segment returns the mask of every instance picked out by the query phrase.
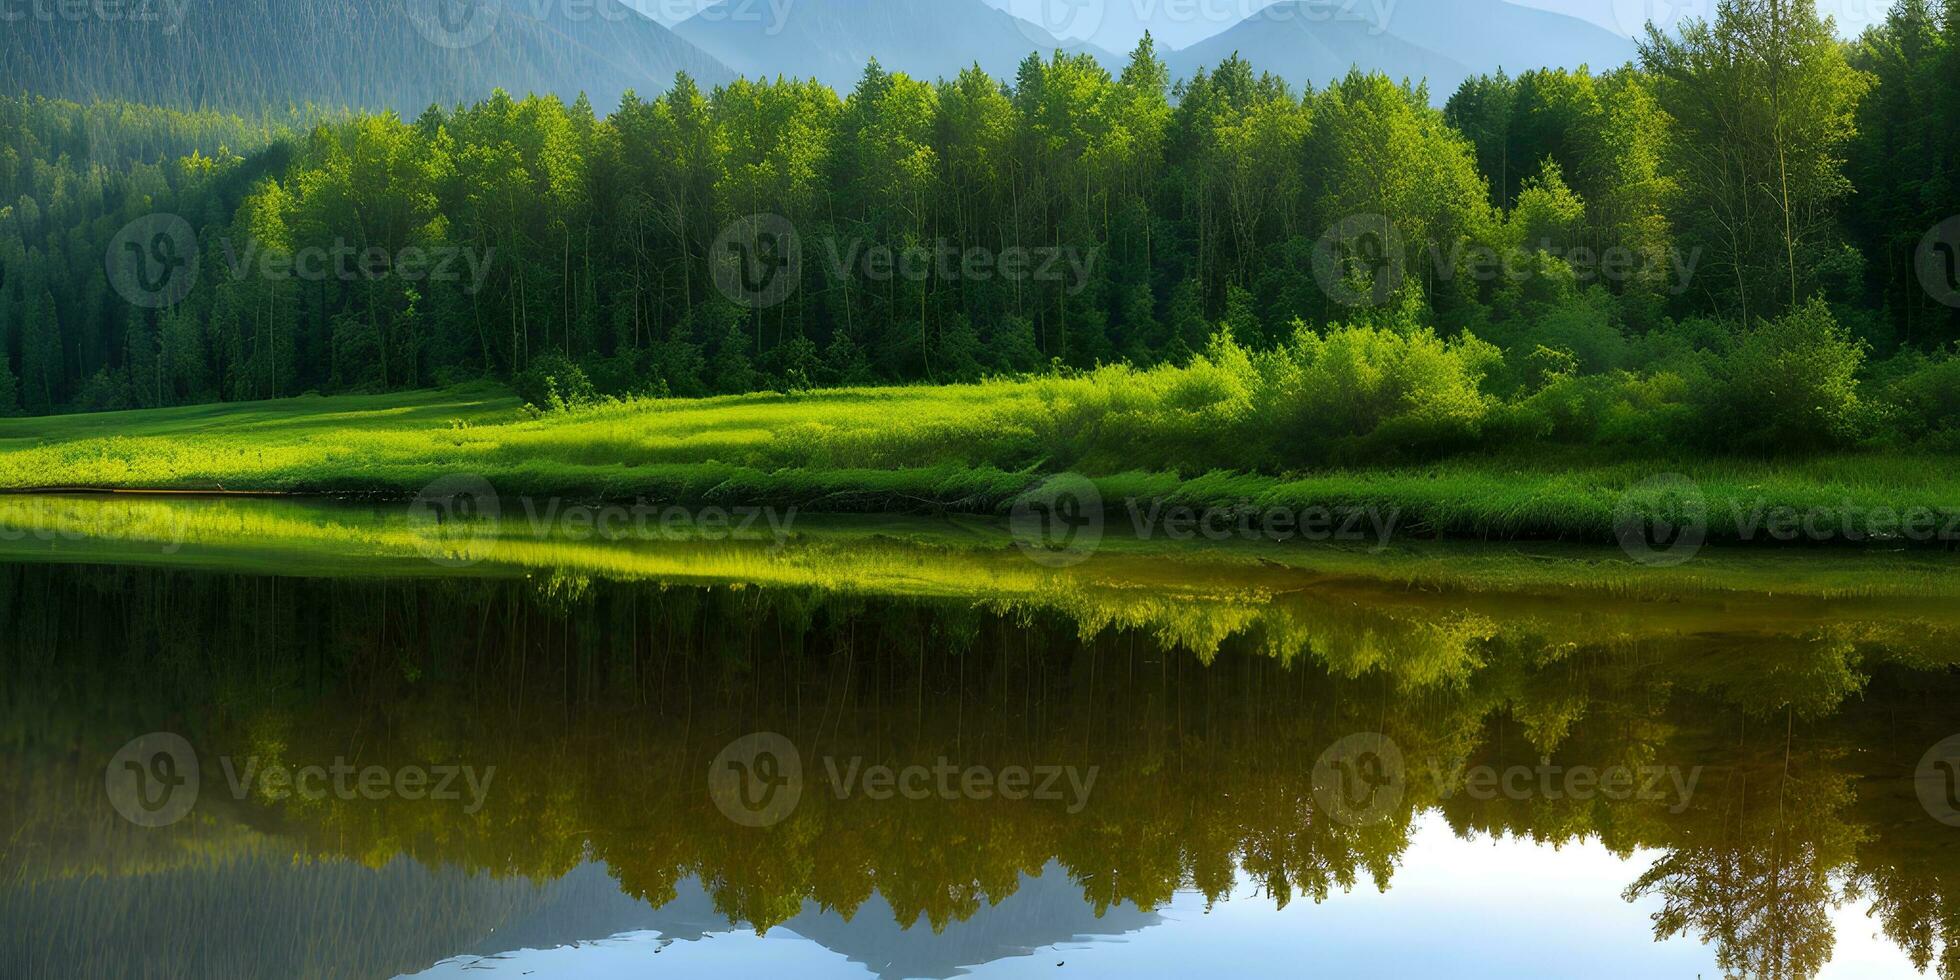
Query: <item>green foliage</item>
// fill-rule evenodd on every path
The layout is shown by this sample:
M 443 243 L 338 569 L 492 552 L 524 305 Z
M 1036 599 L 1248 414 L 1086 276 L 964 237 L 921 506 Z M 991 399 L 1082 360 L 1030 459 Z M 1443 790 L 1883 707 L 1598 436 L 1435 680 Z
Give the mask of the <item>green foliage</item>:
M 17 382 L 14 376 L 4 348 L 0 346 L 0 416 L 9 416 L 17 414 L 19 410 Z
M 1849 444 L 1860 436 L 1869 416 L 1859 390 L 1858 374 L 1867 354 L 1864 346 L 1851 338 L 1822 301 L 1813 301 L 1783 316 L 1760 324 L 1717 364 L 1713 384 L 1703 390 L 1704 420 L 1717 444 L 1781 454 Z
M 1890 417 L 1908 437 L 1939 436 L 1944 445 L 1960 448 L 1960 359 L 1950 352 L 1938 352 L 1933 357 L 1909 352 L 1884 367 L 1885 380 L 1878 396 L 1894 409 Z
M 1662 166 L 1679 192 L 1674 208 L 1685 242 L 1707 251 L 1720 312 L 1745 322 L 1798 308 L 1821 287 L 1821 268 L 1837 251 L 1836 204 L 1853 190 L 1841 167 L 1844 148 L 1855 134 L 1854 115 L 1871 79 L 1847 63 L 1844 49 L 1813 0 L 1719 0 L 1712 20 L 1689 19 L 1674 36 L 1651 24 L 1641 51 L 1643 65 L 1652 78 L 1656 102 L 1671 124 Z
M 516 379 L 513 388 L 525 402 L 546 411 L 562 412 L 595 404 L 600 401 L 599 393 L 583 368 L 555 350 L 540 356 Z
M 1320 446 L 1333 458 L 1348 460 L 1432 455 L 1473 445 L 1494 402 L 1481 389 L 1487 372 L 1502 359 L 1496 349 L 1467 334 L 1446 343 L 1426 328 L 1405 334 L 1371 327 L 1341 327 L 1322 334 L 1300 329 L 1291 343 L 1263 361 L 1270 366 L 1262 406 L 1273 432 L 1308 446 Z
M 1661 469 L 1686 474 L 1705 491 L 1713 516 L 1778 506 L 1941 508 L 1960 495 L 1960 476 L 1927 452 L 1856 453 L 1787 460 L 1697 458 L 1675 442 L 1653 458 L 1546 445 L 1540 433 L 1519 450 L 1506 446 L 1512 409 L 1495 407 L 1483 418 L 1479 452 L 1424 458 L 1411 449 L 1406 466 L 1335 467 L 1311 465 L 1316 443 L 1356 433 L 1276 431 L 1261 439 L 1260 382 L 1279 367 L 1223 341 L 1189 370 L 1109 367 L 1085 375 L 987 383 L 610 403 L 528 419 L 510 394 L 485 384 L 440 392 L 297 398 L 242 407 L 199 406 L 41 419 L 0 419 L 0 489 L 56 485 L 416 495 L 439 476 L 460 471 L 481 475 L 506 494 L 787 506 L 829 511 L 1006 513 L 1014 500 L 1055 470 L 1072 467 L 1095 479 L 1107 501 L 1166 501 L 1200 506 L 1372 506 L 1399 511 L 1402 527 L 1442 536 L 1536 536 L 1613 542 L 1616 506 L 1625 490 Z M 1626 376 L 1595 401 L 1604 435 L 1643 447 L 1638 427 L 1616 427 L 1621 416 L 1648 423 L 1688 396 L 1680 380 L 1663 374 L 1645 380 Z M 1341 343 L 1376 351 L 1370 362 L 1446 360 L 1450 345 L 1357 336 Z M 1424 423 L 1466 414 L 1445 403 L 1417 411 Z M 1409 411 L 1391 406 L 1374 435 L 1392 430 Z M 1734 521 L 1715 520 L 1710 534 L 1737 534 Z
M 1233 411 L 1233 384 L 1255 392 L 1246 453 L 1226 453 L 1183 421 L 1140 429 L 1138 452 L 1167 466 L 1277 467 L 1431 456 L 1521 437 L 1659 446 L 1685 437 L 1724 451 L 1834 447 L 1884 427 L 1894 444 L 1951 429 L 1936 367 L 1866 379 L 1831 331 L 1792 341 L 1788 314 L 1823 293 L 1849 336 L 1929 352 L 1953 339 L 1954 316 L 1918 287 L 1913 256 L 1923 215 L 1960 210 L 1947 180 L 1960 121 L 1948 95 L 1959 18 L 1949 5 L 1911 0 L 1845 55 L 1807 1 L 1723 0 L 1712 20 L 1648 42 L 1642 65 L 1600 74 L 1555 69 L 1471 79 L 1439 113 L 1420 90 L 1356 71 L 1302 97 L 1237 57 L 1174 85 L 1150 42 L 1116 75 L 1082 54 L 1029 58 L 1006 83 L 975 69 L 932 82 L 870 65 L 849 94 L 806 80 L 737 80 L 706 89 L 684 74 L 657 99 L 628 94 L 604 117 L 586 100 L 504 94 L 420 114 L 235 116 L 0 98 L 0 346 L 19 408 L 32 414 L 269 398 L 306 390 L 386 392 L 485 376 L 509 380 L 543 407 L 602 396 L 684 396 L 1089 371 L 1119 408 L 1168 396 L 1201 419 Z M 130 219 L 157 212 L 184 216 L 204 252 L 195 289 L 168 311 L 130 306 L 89 269 Z M 752 310 L 721 294 L 719 234 L 759 212 L 787 218 L 803 245 L 801 274 L 782 303 Z M 269 277 L 249 258 L 340 248 L 356 255 L 451 250 L 452 277 Z M 1355 309 L 1335 300 L 1321 281 L 1326 229 L 1370 215 L 1383 219 L 1401 253 L 1332 241 L 1332 272 L 1385 304 Z M 966 256 L 1001 258 L 1018 249 L 1054 250 L 1047 276 L 967 275 Z M 1287 434 L 1264 415 L 1328 411 L 1316 435 Z M 1775 383 L 1777 408 L 1741 392 Z M 872 275 L 887 254 L 910 273 Z M 1235 353 L 1210 342 L 1222 326 Z

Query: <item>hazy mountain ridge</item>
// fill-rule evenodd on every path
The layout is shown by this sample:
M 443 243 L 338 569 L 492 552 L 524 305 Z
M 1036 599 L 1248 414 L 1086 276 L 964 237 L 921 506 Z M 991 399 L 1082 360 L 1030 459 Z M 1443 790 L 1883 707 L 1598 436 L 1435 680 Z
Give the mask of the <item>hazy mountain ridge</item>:
M 1322 86 L 1355 67 L 1413 81 L 1428 81 L 1432 99 L 1441 103 L 1468 77 L 1504 69 L 1513 74 L 1541 67 L 1612 69 L 1636 57 L 1634 43 L 1578 18 L 1495 0 L 1385 0 L 1336 5 L 1325 0 L 1290 0 L 1270 6 L 1222 34 L 1166 56 L 1173 76 L 1186 78 L 1237 53 L 1260 71 L 1276 73 L 1297 87 Z
M 11 90 L 79 100 L 114 99 L 187 107 L 250 108 L 291 103 L 394 109 L 412 115 L 432 103 L 475 102 L 499 86 L 516 94 L 554 93 L 569 101 L 583 91 L 603 113 L 629 88 L 651 96 L 668 88 L 676 71 L 686 71 L 706 85 L 733 77 L 725 67 L 656 23 L 612 0 L 573 4 L 557 0 L 186 0 L 180 4 L 155 4 L 150 19 L 27 17 L 9 27 L 0 46 L 0 84 Z
M 1047 54 L 1059 48 L 1088 52 L 1114 71 L 1122 68 L 1122 56 L 1093 46 L 1063 42 L 1034 24 L 1011 16 L 978 0 L 798 0 L 781 8 L 750 0 L 726 0 L 675 26 L 675 32 L 740 73 L 752 77 L 813 77 L 847 94 L 855 87 L 868 61 L 875 57 L 885 69 L 924 79 L 951 78 L 975 63 L 996 78 L 1013 79 L 1020 63 L 1033 53 Z
M 473 102 L 495 89 L 556 94 L 569 101 L 583 91 L 604 112 L 629 88 L 650 96 L 665 90 L 677 71 L 686 71 L 706 88 L 735 77 L 814 77 L 848 94 L 870 60 L 923 79 L 950 78 L 975 63 L 998 79 L 1012 79 L 1027 55 L 1063 49 L 1088 53 L 1119 72 L 1128 52 L 1061 38 L 1014 13 L 1034 15 L 1026 0 L 724 0 L 669 29 L 616 0 L 287 0 L 187 0 L 144 7 L 155 19 L 26 17 L 0 41 L 0 83 L 13 90 L 79 100 L 112 99 L 179 106 L 243 109 L 306 103 L 417 112 L 431 103 Z M 1439 103 L 1472 74 L 1545 66 L 1611 68 L 1635 57 L 1633 42 L 1580 19 L 1496 0 L 1284 0 L 1188 48 L 1162 51 L 1174 78 L 1187 78 L 1235 54 L 1301 88 L 1324 85 L 1355 67 L 1427 83 Z M 1141 30 L 1140 0 L 1116 0 L 1091 23 L 1057 23 L 1063 32 L 1097 28 L 1094 38 Z M 1215 26 L 1178 23 L 1187 37 Z
M 1166 61 L 1174 78 L 1190 78 L 1201 70 L 1211 69 L 1235 54 L 1250 62 L 1255 71 L 1277 74 L 1297 88 L 1322 87 L 1356 67 L 1415 82 L 1428 81 L 1434 100 L 1446 99 L 1462 81 L 1475 73 L 1470 65 L 1359 22 L 1330 22 L 1306 11 L 1322 4 L 1319 0 L 1304 0 L 1298 3 L 1281 3 L 1228 31 L 1195 46 L 1167 54 Z

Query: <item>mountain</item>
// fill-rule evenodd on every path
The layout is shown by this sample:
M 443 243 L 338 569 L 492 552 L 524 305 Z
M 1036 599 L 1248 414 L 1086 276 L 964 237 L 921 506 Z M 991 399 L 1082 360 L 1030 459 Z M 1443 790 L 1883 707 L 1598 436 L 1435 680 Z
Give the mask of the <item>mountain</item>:
M 841 955 L 885 979 L 958 977 L 977 966 L 1013 960 L 1058 944 L 1113 938 L 1155 927 L 1164 921 L 1163 915 L 1120 902 L 1098 913 L 1060 862 L 1050 860 L 1039 875 L 1022 874 L 1013 893 L 984 904 L 966 917 L 932 928 L 922 921 L 903 925 L 886 898 L 875 891 L 848 917 L 808 899 L 799 914 L 781 923 L 773 935 L 792 943 L 795 936 Z M 656 907 L 627 894 L 603 863 L 587 863 L 539 890 L 540 899 L 500 922 L 451 963 L 480 966 L 483 958 L 522 968 L 580 963 L 579 948 L 642 945 L 653 951 L 672 942 L 698 942 L 735 931 L 709 891 L 693 876 L 674 883 L 672 897 Z M 538 950 L 558 951 L 558 957 L 535 955 Z
M 1322 0 L 1292 0 L 1267 7 L 1225 33 L 1167 57 L 1174 76 L 1187 77 L 1201 66 L 1213 66 L 1236 51 L 1257 69 L 1281 75 L 1296 85 L 1322 86 L 1356 66 L 1414 80 L 1428 79 L 1433 99 L 1443 101 L 1470 75 L 1504 69 L 1514 74 L 1541 67 L 1612 69 L 1636 57 L 1632 41 L 1576 17 L 1496 0 L 1398 0 L 1391 4 L 1357 3 L 1352 14 Z
M 985 0 L 990 6 L 1035 24 L 1062 38 L 1083 40 L 1112 52 L 1131 52 L 1147 29 L 1154 37 L 1160 51 L 1187 48 L 1230 29 L 1257 10 L 1277 0 L 1197 0 L 1125 0 L 1073 3 L 1068 0 Z
M 1276 73 L 1297 87 L 1323 87 L 1357 67 L 1415 81 L 1429 80 L 1432 97 L 1440 102 L 1473 73 L 1465 62 L 1446 56 L 1360 22 L 1329 21 L 1325 0 L 1302 0 L 1277 4 L 1218 36 L 1164 57 L 1174 78 L 1191 78 L 1198 70 L 1213 68 L 1235 53 L 1250 62 L 1255 71 Z
M 1573 16 L 1496 0 L 1397 0 L 1388 19 L 1389 32 L 1410 43 L 1446 54 L 1481 73 L 1503 68 L 1513 75 L 1543 67 L 1576 68 L 1584 64 L 1597 71 L 1611 70 L 1637 58 L 1637 48 L 1630 39 Z
M 813 77 L 846 94 L 856 86 L 868 61 L 875 57 L 888 71 L 901 71 L 919 79 L 952 78 L 975 62 L 996 78 L 1012 81 L 1021 62 L 1031 53 L 1048 54 L 1060 47 L 1089 52 L 1114 71 L 1120 69 L 1124 59 L 1092 46 L 1068 45 L 1032 23 L 1009 16 L 979 0 L 796 0 L 790 3 L 765 3 L 752 0 L 726 0 L 675 26 L 675 32 L 740 73 L 752 77 Z
M 412 116 L 433 103 L 475 102 L 499 86 L 514 94 L 555 93 L 569 101 L 585 91 L 600 112 L 609 111 L 628 87 L 650 96 L 666 90 L 677 71 L 686 70 L 707 86 L 733 77 L 725 67 L 655 22 L 613 0 L 175 0 L 124 5 L 136 17 L 27 17 L 9 25 L 0 41 L 0 88 L 77 100 L 116 99 L 177 106 L 249 109 L 292 103 L 398 110 Z

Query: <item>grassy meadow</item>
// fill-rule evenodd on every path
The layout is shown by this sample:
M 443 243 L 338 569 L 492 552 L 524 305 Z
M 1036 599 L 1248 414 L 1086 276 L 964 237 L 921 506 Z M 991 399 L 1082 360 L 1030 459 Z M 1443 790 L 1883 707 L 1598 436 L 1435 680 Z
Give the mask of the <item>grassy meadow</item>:
M 1112 509 L 1163 504 L 1235 508 L 1372 507 L 1399 512 L 1401 534 L 1423 537 L 1611 541 L 1623 496 L 1659 474 L 1680 473 L 1695 481 L 1709 504 L 1711 540 L 1738 536 L 1733 519 L 1781 506 L 1829 511 L 1856 525 L 1871 508 L 1949 508 L 1960 501 L 1960 473 L 1924 455 L 1870 451 L 1781 461 L 1697 456 L 1614 458 L 1594 449 L 1488 452 L 1411 465 L 1278 468 L 1248 457 L 1244 469 L 1119 465 L 1117 461 L 1205 458 L 1224 463 L 1250 439 L 1230 421 L 1164 410 L 1164 404 L 1126 404 L 1122 392 L 1088 403 L 1078 379 L 1043 379 L 946 386 L 848 389 L 809 393 L 626 401 L 540 415 L 491 384 L 382 396 L 344 396 L 0 421 L 0 490 L 80 489 L 341 495 L 406 499 L 442 475 L 481 475 L 505 495 L 789 506 L 815 512 L 999 515 L 1051 473 L 1069 471 L 1092 477 Z

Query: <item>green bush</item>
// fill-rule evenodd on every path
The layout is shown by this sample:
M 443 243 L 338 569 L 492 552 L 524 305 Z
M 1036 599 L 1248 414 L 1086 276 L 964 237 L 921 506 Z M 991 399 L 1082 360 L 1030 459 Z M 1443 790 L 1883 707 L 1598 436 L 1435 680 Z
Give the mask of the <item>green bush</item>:
M 1889 363 L 1882 398 L 1894 410 L 1891 414 L 1906 435 L 1919 438 L 1960 432 L 1960 357 L 1942 353 L 1932 357 L 1914 353 L 1895 358 Z
M 1597 375 L 1564 374 L 1553 378 L 1535 393 L 1507 407 L 1502 427 L 1508 441 L 1527 444 L 1546 441 L 1577 445 L 1636 446 L 1662 450 L 1692 435 L 1696 410 L 1691 403 L 1692 386 L 1679 375 L 1668 371 L 1645 376 L 1622 371 Z
M 595 404 L 602 399 L 584 370 L 561 352 L 551 351 L 535 358 L 526 370 L 520 373 L 513 382 L 514 389 L 525 402 L 546 411 L 559 412 Z
M 1269 420 L 1269 432 L 1294 435 L 1312 452 L 1283 461 L 1298 464 L 1371 456 L 1397 456 L 1460 449 L 1474 442 L 1495 402 L 1481 390 L 1484 377 L 1502 358 L 1495 348 L 1467 334 L 1447 343 L 1425 327 L 1405 334 L 1377 327 L 1336 327 L 1323 334 L 1302 329 L 1272 358 L 1261 408 Z
M 1871 415 L 1860 396 L 1857 376 L 1866 356 L 1866 347 L 1850 337 L 1821 300 L 1815 300 L 1778 319 L 1762 323 L 1716 363 L 1712 383 L 1706 388 L 1701 405 L 1708 433 L 1721 447 L 1779 454 L 1840 446 L 1856 442 Z

